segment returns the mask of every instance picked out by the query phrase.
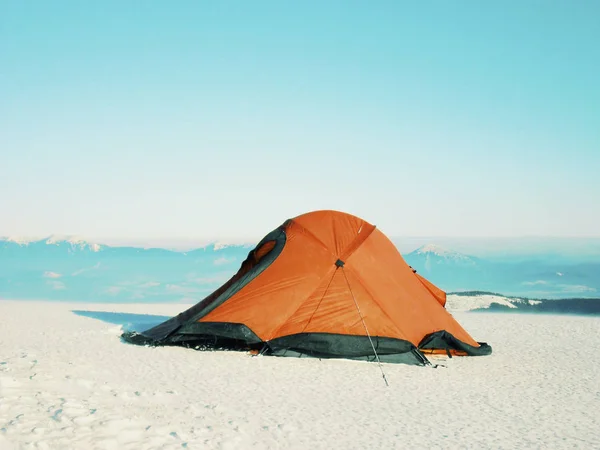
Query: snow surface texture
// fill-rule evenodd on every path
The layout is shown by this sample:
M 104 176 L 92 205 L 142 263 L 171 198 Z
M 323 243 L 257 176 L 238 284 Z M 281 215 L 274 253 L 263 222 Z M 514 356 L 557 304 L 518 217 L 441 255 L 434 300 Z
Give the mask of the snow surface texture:
M 489 357 L 438 359 L 439 368 L 383 364 L 390 386 L 386 387 L 376 364 L 351 361 L 263 357 L 234 352 L 201 352 L 175 347 L 151 348 L 126 344 L 118 338 L 123 328 L 160 321 L 161 317 L 141 317 L 134 314 L 170 316 L 181 311 L 186 305 L 102 305 L 0 301 L 0 418 L 0 448 L 67 449 L 273 449 L 510 448 L 600 448 L 600 351 L 600 318 L 570 316 L 454 313 L 476 339 L 488 341 L 495 350 Z

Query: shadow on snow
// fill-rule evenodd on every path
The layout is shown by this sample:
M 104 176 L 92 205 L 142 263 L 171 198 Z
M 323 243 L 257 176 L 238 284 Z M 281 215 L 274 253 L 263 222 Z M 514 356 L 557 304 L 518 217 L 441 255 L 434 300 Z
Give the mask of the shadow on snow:
M 123 331 L 132 331 L 141 332 L 153 327 L 171 318 L 170 316 L 151 315 L 143 314 L 124 313 L 99 311 L 72 310 L 73 313 L 79 316 L 86 317 L 102 321 L 111 324 L 123 326 Z

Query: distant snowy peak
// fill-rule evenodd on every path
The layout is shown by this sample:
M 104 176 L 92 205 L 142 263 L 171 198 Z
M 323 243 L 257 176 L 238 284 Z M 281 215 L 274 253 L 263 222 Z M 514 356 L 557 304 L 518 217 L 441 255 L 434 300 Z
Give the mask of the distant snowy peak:
M 446 249 L 434 244 L 430 243 L 422 246 L 415 251 L 419 254 L 430 253 L 434 254 L 438 256 L 451 256 L 457 253 Z
M 4 242 L 24 247 L 28 247 L 32 245 L 36 247 L 46 245 L 63 247 L 67 248 L 71 251 L 86 250 L 84 251 L 99 252 L 111 248 L 133 247 L 142 250 L 163 250 L 175 252 L 188 252 L 202 249 L 212 251 L 220 251 L 228 249 L 247 248 L 253 248 L 257 243 L 246 240 L 222 240 L 208 241 L 204 242 L 200 245 L 173 246 L 161 245 L 154 246 L 134 244 L 129 244 L 122 242 L 118 242 L 117 245 L 110 243 L 106 245 L 93 242 L 79 236 L 69 235 L 51 235 L 46 237 L 42 236 L 30 237 L 18 236 L 0 237 L 0 243 Z
M 16 244 L 20 246 L 26 247 L 32 244 L 39 244 L 54 245 L 69 244 L 71 249 L 90 250 L 88 251 L 97 252 L 101 251 L 103 247 L 98 244 L 89 242 L 80 237 L 54 235 L 44 238 L 35 237 L 37 238 L 13 236 L 0 238 L 0 241 Z
M 88 242 L 82 238 L 74 236 L 64 236 L 54 235 L 49 237 L 44 241 L 48 245 L 53 245 L 70 244 L 73 249 L 77 248 L 83 250 L 89 250 L 93 252 L 98 252 L 102 250 L 102 248 L 99 244 L 93 243 Z
M 247 248 L 255 246 L 257 244 L 254 244 L 242 241 L 218 241 L 210 243 L 209 246 L 212 246 L 215 251 L 221 250 L 229 248 Z
M 26 237 L 20 236 L 10 236 L 8 237 L 0 237 L 0 241 L 3 241 L 13 243 L 18 245 L 25 246 L 33 242 L 35 242 L 39 240 L 39 238 Z
M 235 244 L 233 244 L 225 242 L 214 242 L 213 245 L 214 250 L 221 250 L 230 247 L 235 246 Z
M 410 253 L 414 255 L 433 256 L 447 260 L 464 261 L 471 261 L 473 258 L 451 250 L 449 250 L 434 244 L 427 244 Z

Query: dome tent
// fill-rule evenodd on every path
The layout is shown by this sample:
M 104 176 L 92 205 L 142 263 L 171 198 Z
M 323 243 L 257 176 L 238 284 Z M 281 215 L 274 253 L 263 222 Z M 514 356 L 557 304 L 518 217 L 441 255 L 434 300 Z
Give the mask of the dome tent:
M 157 326 L 140 333 L 124 333 L 123 338 L 132 343 L 156 345 L 181 345 L 196 348 L 249 350 L 268 355 L 360 359 L 419 364 L 427 364 L 426 353 L 444 352 L 450 355 L 488 355 L 492 347 L 475 341 L 445 309 L 446 293 L 412 270 L 389 239 L 374 226 L 357 217 L 337 211 L 316 211 L 290 219 L 264 237 L 250 253 L 236 274 L 222 286 L 194 306 Z

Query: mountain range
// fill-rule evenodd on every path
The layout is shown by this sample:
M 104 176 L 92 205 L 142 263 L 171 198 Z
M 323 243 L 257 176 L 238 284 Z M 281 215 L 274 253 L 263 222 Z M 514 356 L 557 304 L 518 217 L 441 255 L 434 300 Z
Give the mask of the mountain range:
M 237 271 L 252 245 L 227 245 L 216 243 L 186 252 L 158 248 L 116 247 L 89 242 L 81 238 L 52 236 L 41 240 L 31 240 L 11 238 L 0 239 L 0 298 L 67 300 L 110 302 L 177 302 L 194 303 L 213 291 Z M 500 261 L 462 254 L 430 243 L 403 255 L 408 264 L 447 292 L 476 291 L 500 292 L 505 295 L 546 298 L 600 297 L 600 262 L 578 261 L 568 258 L 519 257 L 512 261 L 506 258 Z
M 100 301 L 154 301 L 167 302 L 176 301 L 193 302 L 211 292 L 236 272 L 249 250 L 248 246 L 241 245 L 229 246 L 215 243 L 189 252 L 179 252 L 158 248 L 114 247 L 90 243 L 80 239 L 51 237 L 42 240 L 30 241 L 11 239 L 0 240 L 0 298 Z
M 600 261 L 579 261 L 571 256 L 563 258 L 555 256 L 548 258 L 538 254 L 527 257 L 520 255 L 514 259 L 506 258 L 500 260 L 488 259 L 462 254 L 433 245 L 426 245 L 414 251 L 404 255 L 405 260 L 422 275 L 431 280 L 448 292 L 477 291 L 500 292 L 507 295 L 522 296 L 533 298 L 551 298 L 596 297 L 600 296 Z

